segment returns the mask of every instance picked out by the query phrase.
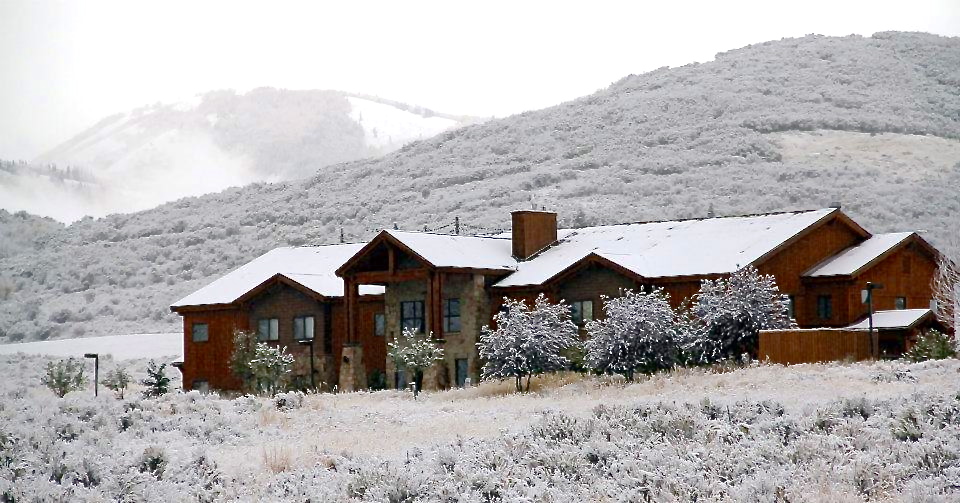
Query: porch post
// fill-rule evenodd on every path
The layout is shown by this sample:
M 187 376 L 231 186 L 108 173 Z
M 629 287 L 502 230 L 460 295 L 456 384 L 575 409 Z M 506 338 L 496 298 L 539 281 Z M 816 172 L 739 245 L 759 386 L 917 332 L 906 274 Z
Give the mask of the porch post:
M 346 310 L 345 314 L 346 322 L 346 342 L 358 342 L 358 329 L 357 325 L 358 305 L 358 285 L 351 276 L 344 277 L 344 292 L 346 304 Z

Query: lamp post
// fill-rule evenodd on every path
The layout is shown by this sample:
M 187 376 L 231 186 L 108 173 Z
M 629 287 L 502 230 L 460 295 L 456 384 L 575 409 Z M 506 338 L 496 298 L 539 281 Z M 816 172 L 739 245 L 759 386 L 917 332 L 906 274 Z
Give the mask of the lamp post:
M 298 340 L 299 344 L 309 346 L 310 373 L 310 380 L 311 388 L 315 390 L 316 389 L 315 380 L 314 373 L 315 375 L 314 364 L 314 357 L 313 338 L 309 339 Z
M 872 291 L 876 289 L 882 289 L 883 285 L 878 283 L 868 282 L 866 284 L 866 301 L 868 306 L 869 332 L 871 340 L 873 356 L 879 360 L 879 334 L 874 332 L 872 298 L 873 296 Z
M 99 396 L 98 395 L 98 367 L 99 357 L 98 353 L 85 353 L 83 358 L 94 359 L 95 365 L 95 397 Z

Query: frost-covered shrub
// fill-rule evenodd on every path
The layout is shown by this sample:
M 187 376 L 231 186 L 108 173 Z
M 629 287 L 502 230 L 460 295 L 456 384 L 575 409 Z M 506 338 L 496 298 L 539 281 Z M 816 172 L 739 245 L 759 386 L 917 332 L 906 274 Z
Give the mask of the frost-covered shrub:
M 290 410 L 300 408 L 303 404 L 305 394 L 299 391 L 291 391 L 276 394 L 273 398 L 274 406 L 279 410 Z
M 585 362 L 590 368 L 609 373 L 622 373 L 630 382 L 637 371 L 647 373 L 670 368 L 678 361 L 677 327 L 674 311 L 670 305 L 668 296 L 661 288 L 648 292 L 621 291 L 621 297 L 611 298 L 603 297 L 605 318 L 587 323 L 586 328 L 590 338 L 584 343 L 586 354 Z
M 514 378 L 517 392 L 523 391 L 522 380 L 526 377 L 526 389 L 529 390 L 530 378 L 534 375 L 565 369 L 571 362 L 562 353 L 579 345 L 576 325 L 571 321 L 568 307 L 562 302 L 553 304 L 541 293 L 532 307 L 522 300 L 504 299 L 503 308 L 494 318 L 496 329 L 483 326 L 478 344 L 479 355 L 485 361 L 482 371 L 482 379 L 503 379 Z
M 902 356 L 906 359 L 913 362 L 918 362 L 935 359 L 953 358 L 957 356 L 956 348 L 953 338 L 936 330 L 930 330 L 920 335 L 914 345 Z
M 257 390 L 273 396 L 286 386 L 293 367 L 294 359 L 293 355 L 286 353 L 286 347 L 273 347 L 263 343 L 257 343 L 254 349 L 254 354 L 249 363 L 249 367 L 255 381 Z
M 131 381 L 131 376 L 124 368 L 120 367 L 108 372 L 103 379 L 103 383 L 105 387 L 116 393 L 117 397 L 122 400 L 124 397 L 124 393 Z
M 48 362 L 46 368 L 46 373 L 41 379 L 41 383 L 55 393 L 58 397 L 63 398 L 68 392 L 81 390 L 86 382 L 83 372 L 83 363 L 70 357 L 69 359 L 56 362 Z

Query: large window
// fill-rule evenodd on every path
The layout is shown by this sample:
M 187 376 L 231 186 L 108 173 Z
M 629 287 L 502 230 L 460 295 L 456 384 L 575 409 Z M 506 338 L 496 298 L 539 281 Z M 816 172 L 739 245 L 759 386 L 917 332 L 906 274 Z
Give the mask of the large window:
M 209 340 L 208 324 L 202 323 L 194 323 L 192 326 L 192 338 L 193 342 L 205 342 Z
M 401 329 L 411 329 L 417 332 L 421 333 L 425 332 L 424 305 L 424 301 L 405 301 L 400 303 Z
M 817 297 L 817 309 L 818 317 L 824 320 L 828 320 L 832 318 L 832 296 L 828 295 L 821 295 Z
M 279 320 L 276 318 L 263 318 L 258 320 L 258 340 L 263 341 L 277 341 L 279 338 Z
M 461 332 L 460 302 L 458 298 L 453 298 L 444 300 L 444 327 L 443 325 L 444 332 Z
M 581 301 L 575 301 L 571 303 L 571 320 L 579 326 L 584 324 L 589 321 L 593 320 L 593 304 L 591 300 L 585 300 Z
M 313 340 L 315 332 L 315 321 L 313 316 L 294 317 L 294 340 Z
M 385 317 L 384 313 L 374 313 L 374 336 L 385 336 Z

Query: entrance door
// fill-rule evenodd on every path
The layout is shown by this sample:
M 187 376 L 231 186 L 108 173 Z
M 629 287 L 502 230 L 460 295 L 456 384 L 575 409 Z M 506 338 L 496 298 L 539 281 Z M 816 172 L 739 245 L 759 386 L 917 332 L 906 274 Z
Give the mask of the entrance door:
M 456 371 L 456 386 L 461 388 L 465 386 L 465 383 L 468 376 L 468 359 L 455 359 Z

